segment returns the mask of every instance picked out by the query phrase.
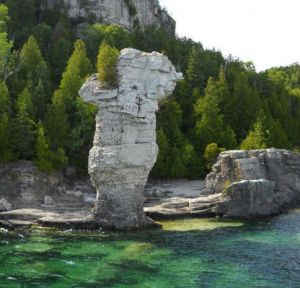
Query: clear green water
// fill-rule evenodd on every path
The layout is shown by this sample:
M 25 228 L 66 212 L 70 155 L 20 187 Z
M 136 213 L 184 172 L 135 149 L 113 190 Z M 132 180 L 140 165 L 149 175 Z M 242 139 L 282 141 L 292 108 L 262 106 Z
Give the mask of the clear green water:
M 225 287 L 233 288 L 252 287 L 300 287 L 300 210 L 292 213 L 267 220 L 247 223 L 212 219 L 198 219 L 163 222 L 164 229 L 121 233 L 110 233 L 104 232 L 84 234 L 70 232 L 48 232 L 36 230 L 28 234 L 0 232 L 0 287 L 110 287 L 167 288 L 176 287 L 180 288 Z

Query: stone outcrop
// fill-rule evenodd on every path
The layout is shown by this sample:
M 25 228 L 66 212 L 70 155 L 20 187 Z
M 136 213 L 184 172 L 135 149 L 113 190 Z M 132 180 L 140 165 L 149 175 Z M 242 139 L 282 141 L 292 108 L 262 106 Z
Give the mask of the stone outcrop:
M 176 73 L 175 69 L 167 57 L 155 52 L 151 53 L 146 53 L 133 49 L 123 49 L 119 58 L 117 66 L 119 85 L 114 89 L 108 89 L 97 79 L 97 75 L 91 76 L 80 90 L 80 95 L 86 102 L 95 104 L 99 109 L 96 118 L 96 130 L 94 138 L 94 144 L 89 155 L 89 173 L 93 183 L 97 190 L 97 198 L 94 213 L 94 218 L 105 227 L 122 229 L 148 226 L 149 222 L 143 213 L 143 192 L 149 173 L 154 165 L 157 157 L 158 149 L 156 142 L 156 120 L 155 113 L 158 109 L 158 102 L 166 98 L 174 90 L 177 80 L 181 79 L 181 74 Z
M 271 149 L 266 150 L 238 151 L 228 151 L 221 153 L 216 164 L 213 167 L 212 172 L 206 177 L 206 188 L 205 193 L 209 195 L 222 193 L 224 200 L 222 204 L 218 205 L 216 212 L 222 215 L 233 217 L 256 217 L 276 214 L 300 203 L 300 155 L 287 150 Z
M 0 198 L 6 198 L 15 208 L 32 207 L 38 206 L 44 202 L 44 196 L 53 194 L 59 186 L 63 185 L 64 180 L 62 174 L 56 173 L 58 174 L 48 175 L 40 171 L 31 161 L 19 161 L 0 166 Z
M 174 20 L 170 17 L 166 11 L 161 8 L 158 0 L 86 0 L 82 1 L 76 0 L 42 0 L 43 8 L 53 8 L 58 7 L 65 8 L 73 21 L 78 24 L 86 22 L 98 22 L 106 24 L 115 24 L 123 27 L 128 30 L 132 31 L 137 25 L 143 29 L 149 26 L 156 26 L 162 28 L 171 34 L 175 34 L 175 28 L 176 24 Z M 60 6 L 62 2 L 64 5 Z
M 295 207 L 300 204 L 300 154 L 285 150 L 273 149 L 267 149 L 265 150 L 239 151 L 226 151 L 221 153 L 210 174 L 206 177 L 205 188 L 199 192 L 202 196 L 193 199 L 185 198 L 171 198 L 165 203 L 148 207 L 145 210 L 148 216 L 157 219 L 167 218 L 194 217 L 207 217 L 215 215 L 234 218 L 254 218 L 275 215 Z
M 83 180 L 72 181 L 61 173 L 56 173 L 49 175 L 41 171 L 30 161 L 19 161 L 1 165 L 0 166 L 0 210 L 7 210 L 25 208 L 40 208 L 44 206 L 55 206 L 67 210 L 72 206 L 76 206 L 80 208 L 85 208 L 92 207 L 93 203 L 86 201 L 95 196 L 95 192 L 89 181 Z

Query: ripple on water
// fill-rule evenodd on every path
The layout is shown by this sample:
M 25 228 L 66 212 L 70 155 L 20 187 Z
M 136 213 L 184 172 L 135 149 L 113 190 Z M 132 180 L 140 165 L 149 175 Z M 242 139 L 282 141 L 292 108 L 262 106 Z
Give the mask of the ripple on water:
M 99 287 L 162 288 L 166 287 L 179 288 L 219 287 L 226 288 L 255 287 L 290 288 L 299 287 L 300 279 L 300 212 L 296 212 L 261 221 L 248 222 L 219 219 L 189 219 L 174 221 L 162 221 L 163 229 L 150 230 L 121 233 L 96 233 L 82 234 L 73 232 L 63 233 L 55 231 L 49 232 L 35 230 L 31 233 L 24 234 L 22 239 L 15 233 L 0 231 L 0 287 Z

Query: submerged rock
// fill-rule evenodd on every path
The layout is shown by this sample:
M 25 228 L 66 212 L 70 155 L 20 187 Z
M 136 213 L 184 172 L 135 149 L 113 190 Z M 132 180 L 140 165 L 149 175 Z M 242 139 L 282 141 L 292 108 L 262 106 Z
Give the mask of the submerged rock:
M 89 155 L 89 173 L 93 183 L 97 190 L 97 198 L 93 217 L 105 227 L 121 229 L 143 227 L 148 225 L 149 221 L 145 216 L 143 210 L 143 192 L 148 176 L 156 161 L 158 150 L 156 142 L 156 120 L 155 113 L 158 109 L 158 102 L 164 99 L 172 93 L 177 82 L 182 76 L 176 72 L 174 67 L 167 57 L 155 52 L 151 53 L 146 53 L 133 49 L 123 49 L 119 58 L 117 66 L 119 84 L 117 88 L 108 89 L 97 79 L 97 75 L 91 76 L 80 90 L 80 95 L 86 102 L 96 104 L 99 109 L 96 118 L 96 130 L 94 138 L 94 144 Z

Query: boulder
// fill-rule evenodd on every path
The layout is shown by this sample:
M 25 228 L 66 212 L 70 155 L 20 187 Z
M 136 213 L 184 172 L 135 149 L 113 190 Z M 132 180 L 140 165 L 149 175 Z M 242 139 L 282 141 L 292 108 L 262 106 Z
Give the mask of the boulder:
M 211 172 L 206 178 L 204 195 L 222 194 L 223 201 L 218 206 L 216 210 L 219 214 L 231 217 L 246 217 L 244 218 L 273 215 L 292 207 L 300 203 L 300 154 L 286 150 L 276 149 L 270 149 L 245 151 L 225 151 L 220 154 L 216 163 L 213 167 Z
M 48 206 L 52 206 L 56 205 L 56 204 L 52 197 L 48 195 L 47 194 L 44 198 L 44 205 Z
M 0 211 L 7 211 L 12 210 L 12 206 L 10 202 L 8 202 L 5 198 L 1 198 L 3 199 L 0 199 Z
M 262 179 L 260 180 L 246 180 L 238 182 L 233 183 L 224 190 L 223 195 L 223 201 L 219 204 L 217 209 L 217 213 L 227 217 L 252 218 L 273 215 L 279 213 L 279 207 L 275 201 L 275 182 Z
M 172 93 L 178 80 L 182 77 L 176 70 L 166 56 L 155 52 L 151 53 L 146 53 L 133 49 L 123 49 L 120 55 L 117 66 L 119 85 L 115 88 L 108 89 L 104 84 L 98 81 L 97 75 L 92 75 L 83 86 L 79 92 L 84 101 L 95 104 L 99 109 L 96 118 L 96 129 L 93 146 L 89 154 L 89 173 L 92 181 L 97 191 L 97 198 L 94 213 L 95 219 L 105 227 L 120 229 L 146 227 L 149 223 L 143 212 L 143 192 L 148 176 L 156 161 L 158 150 L 156 142 L 156 120 L 155 113 L 158 109 L 158 102 L 164 99 Z

